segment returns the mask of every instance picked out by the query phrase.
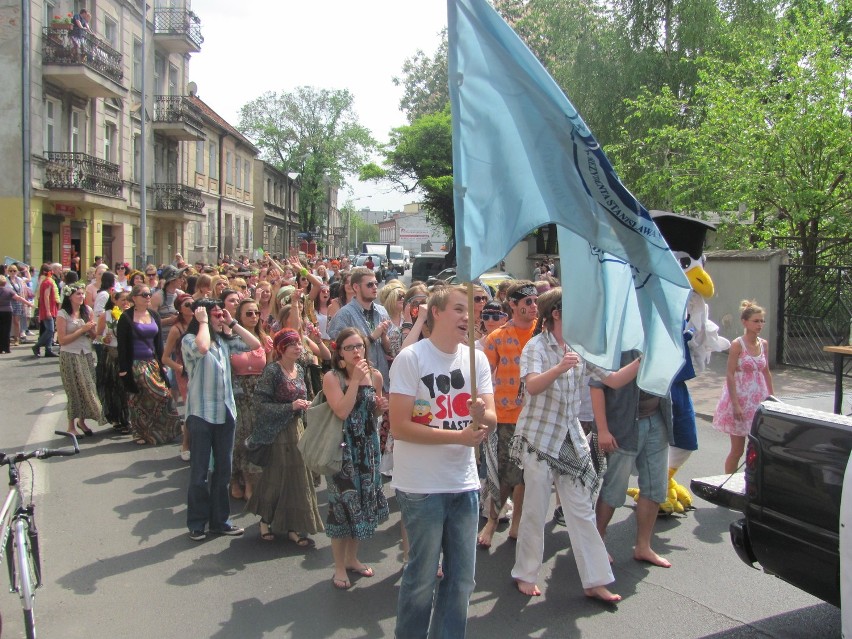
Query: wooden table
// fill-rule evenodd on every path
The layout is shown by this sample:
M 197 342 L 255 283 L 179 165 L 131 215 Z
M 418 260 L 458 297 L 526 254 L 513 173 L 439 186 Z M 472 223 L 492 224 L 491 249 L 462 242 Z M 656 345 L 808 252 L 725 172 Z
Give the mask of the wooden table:
M 823 351 L 834 354 L 835 389 L 834 404 L 834 414 L 842 414 L 843 381 L 844 361 L 845 357 L 852 357 L 852 346 L 846 346 L 840 345 L 838 346 L 824 346 Z

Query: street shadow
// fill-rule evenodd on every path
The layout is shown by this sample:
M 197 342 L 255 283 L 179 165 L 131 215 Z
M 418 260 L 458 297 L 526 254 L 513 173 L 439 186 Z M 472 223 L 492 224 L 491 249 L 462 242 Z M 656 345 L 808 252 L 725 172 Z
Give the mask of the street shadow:
M 729 530 L 730 524 L 743 515 L 737 512 L 707 504 L 702 501 L 701 505 L 692 512 L 696 525 L 693 530 L 694 536 L 702 542 L 707 544 L 730 543 Z
M 841 610 L 831 605 L 824 603 L 757 620 L 741 626 L 702 637 L 702 639 L 764 639 L 768 637 L 782 637 L 786 639 L 812 639 L 818 637 L 824 638 L 841 636 Z

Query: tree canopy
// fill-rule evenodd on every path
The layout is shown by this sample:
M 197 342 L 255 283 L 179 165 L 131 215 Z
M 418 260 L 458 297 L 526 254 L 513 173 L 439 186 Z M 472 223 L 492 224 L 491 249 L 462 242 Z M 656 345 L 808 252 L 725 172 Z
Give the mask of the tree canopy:
M 244 105 L 240 112 L 239 130 L 256 144 L 261 151 L 261 157 L 282 171 L 300 173 L 302 182 L 300 197 L 300 219 L 302 230 L 311 231 L 322 222 L 328 211 L 322 210 L 328 186 L 344 186 L 346 176 L 356 174 L 376 145 L 369 130 L 359 124 L 353 108 L 353 95 L 347 90 L 319 89 L 303 85 L 290 92 L 268 92 Z

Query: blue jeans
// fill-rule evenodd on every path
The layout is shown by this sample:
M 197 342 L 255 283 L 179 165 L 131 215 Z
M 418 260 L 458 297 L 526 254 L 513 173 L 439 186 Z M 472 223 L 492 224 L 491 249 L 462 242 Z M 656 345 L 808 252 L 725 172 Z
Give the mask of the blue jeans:
M 235 419 L 229 414 L 225 424 L 213 424 L 193 415 L 187 417 L 186 424 L 190 437 L 190 480 L 188 490 L 187 527 L 190 531 L 203 530 L 208 523 L 210 531 L 218 531 L 229 523 L 229 485 L 231 474 L 235 429 Z M 209 465 L 212 450 L 213 469 L 208 482 Z
M 41 320 L 41 328 L 42 330 L 38 339 L 35 345 L 35 349 L 39 350 L 43 347 L 48 349 L 52 346 L 55 329 L 55 318 L 49 317 Z
M 479 504 L 479 491 L 456 493 L 416 494 L 397 490 L 396 495 L 410 544 L 409 561 L 404 570 L 400 587 L 395 635 L 397 639 L 448 639 L 462 638 L 465 634 L 469 601 L 475 585 L 475 562 Z M 435 578 L 442 550 L 444 578 L 439 582 Z

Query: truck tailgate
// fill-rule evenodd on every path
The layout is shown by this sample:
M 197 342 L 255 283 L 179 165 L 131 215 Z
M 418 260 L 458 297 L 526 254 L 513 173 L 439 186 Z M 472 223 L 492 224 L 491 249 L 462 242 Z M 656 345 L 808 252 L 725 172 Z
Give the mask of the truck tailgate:
M 731 475 L 721 475 L 692 479 L 690 483 L 691 490 L 694 494 L 711 503 L 739 512 L 744 512 L 747 501 L 745 494 L 745 473 L 735 473 Z

